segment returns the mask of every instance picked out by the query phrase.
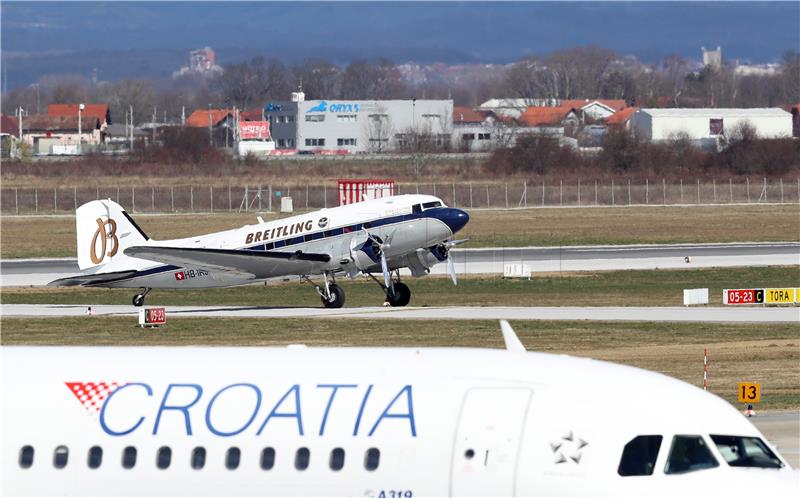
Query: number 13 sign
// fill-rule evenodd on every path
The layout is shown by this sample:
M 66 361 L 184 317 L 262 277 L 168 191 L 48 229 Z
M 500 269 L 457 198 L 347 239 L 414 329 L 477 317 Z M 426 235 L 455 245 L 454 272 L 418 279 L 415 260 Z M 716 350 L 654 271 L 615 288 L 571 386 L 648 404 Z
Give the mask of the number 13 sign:
M 756 383 L 742 382 L 738 384 L 738 401 L 745 403 L 756 403 L 760 402 L 760 384 Z

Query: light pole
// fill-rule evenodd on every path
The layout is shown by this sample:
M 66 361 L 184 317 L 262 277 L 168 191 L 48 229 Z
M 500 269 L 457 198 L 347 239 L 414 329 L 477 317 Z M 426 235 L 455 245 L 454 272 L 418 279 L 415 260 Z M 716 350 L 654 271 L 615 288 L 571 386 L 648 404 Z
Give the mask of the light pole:
M 78 154 L 82 154 L 82 112 L 85 108 L 85 104 L 80 103 L 78 109 Z
M 209 141 L 209 146 L 213 146 L 212 133 L 212 127 L 211 108 L 211 104 L 207 104 L 208 108 L 208 121 Z

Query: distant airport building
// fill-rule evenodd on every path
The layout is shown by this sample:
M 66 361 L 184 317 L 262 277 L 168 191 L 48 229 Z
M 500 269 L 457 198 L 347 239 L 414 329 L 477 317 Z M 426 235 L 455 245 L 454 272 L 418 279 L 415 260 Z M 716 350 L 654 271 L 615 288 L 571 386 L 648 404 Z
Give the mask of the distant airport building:
M 267 103 L 263 113 L 270 124 L 270 131 L 278 152 L 283 149 L 296 150 L 300 153 L 334 154 L 375 153 L 403 150 L 413 146 L 411 141 L 424 137 L 432 147 L 449 148 L 451 144 L 453 107 L 453 100 L 305 100 L 303 92 L 294 92 L 290 101 L 276 101 Z
M 668 140 L 682 135 L 700 145 L 708 146 L 726 141 L 736 129 L 746 123 L 754 128 L 759 138 L 779 138 L 792 136 L 792 115 L 781 108 L 760 108 L 738 109 L 710 108 L 676 108 L 662 109 L 639 109 L 630 117 L 630 128 L 640 138 L 651 141 Z

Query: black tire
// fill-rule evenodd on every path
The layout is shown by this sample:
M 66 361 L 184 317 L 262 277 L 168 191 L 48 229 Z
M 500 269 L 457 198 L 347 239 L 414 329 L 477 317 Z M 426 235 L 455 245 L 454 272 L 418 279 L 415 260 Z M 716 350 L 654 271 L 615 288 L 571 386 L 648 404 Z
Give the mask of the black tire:
M 144 297 L 142 294 L 138 294 L 133 297 L 132 302 L 132 303 L 135 307 L 139 307 L 143 306 L 144 302 Z
M 401 282 L 398 282 L 393 284 L 394 292 L 387 293 L 387 299 L 392 307 L 401 307 L 405 306 L 410 302 L 411 296 L 411 290 L 407 285 Z
M 322 298 L 322 302 L 325 308 L 340 308 L 344 306 L 345 300 L 345 293 L 342 287 L 336 284 L 330 284 L 329 287 L 330 295 L 330 299 Z

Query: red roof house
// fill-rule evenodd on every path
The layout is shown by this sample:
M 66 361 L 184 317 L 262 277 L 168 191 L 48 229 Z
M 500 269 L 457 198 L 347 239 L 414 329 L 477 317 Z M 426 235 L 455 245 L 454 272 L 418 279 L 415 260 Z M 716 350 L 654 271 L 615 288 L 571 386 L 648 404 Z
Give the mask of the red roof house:
M 108 104 L 84 104 L 84 109 L 81 111 L 82 119 L 94 118 L 102 124 L 111 124 L 109 109 Z M 47 115 L 55 117 L 75 117 L 77 118 L 80 104 L 48 104 Z
M 19 123 L 17 118 L 12 116 L 2 115 L 0 118 L 0 133 L 8 134 L 18 136 L 19 132 Z
M 197 109 L 186 120 L 185 125 L 191 127 L 208 127 L 210 122 L 212 127 L 217 127 L 224 123 L 226 119 L 229 119 L 233 117 L 233 110 L 227 109 Z
M 579 122 L 578 118 L 572 107 L 565 107 L 529 107 L 521 114 L 520 119 L 525 125 L 533 127 L 536 126 L 559 126 L 568 121 L 572 121 Z
M 613 115 L 605 119 L 605 123 L 608 125 L 626 125 L 629 120 L 634 113 L 640 108 L 637 107 L 628 107 L 617 112 Z
M 454 106 L 453 111 L 453 124 L 470 124 L 483 123 L 491 113 L 487 111 L 477 111 L 469 107 L 458 106 Z

